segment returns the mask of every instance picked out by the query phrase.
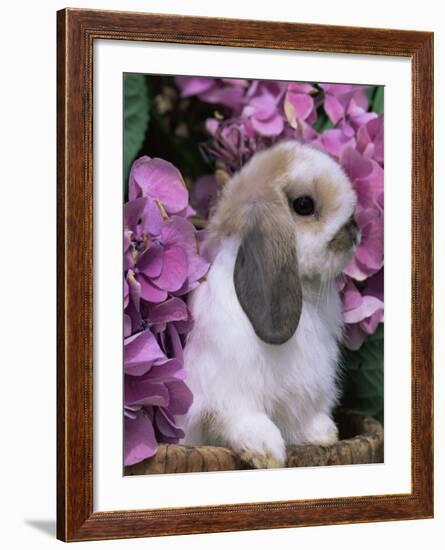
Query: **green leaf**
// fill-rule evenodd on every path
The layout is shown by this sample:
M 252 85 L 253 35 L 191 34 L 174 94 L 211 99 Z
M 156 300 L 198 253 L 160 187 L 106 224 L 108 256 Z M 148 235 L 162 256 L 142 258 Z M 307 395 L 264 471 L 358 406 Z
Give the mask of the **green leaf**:
M 383 423 L 384 403 L 384 331 L 382 323 L 373 335 L 369 336 L 359 350 L 353 351 L 345 349 L 343 355 L 343 371 L 342 381 L 343 391 L 342 406 L 376 418 Z
M 384 86 L 377 86 L 371 103 L 371 111 L 378 113 L 383 113 L 384 111 Z
M 321 133 L 326 130 L 329 129 L 333 128 L 333 124 L 332 123 L 324 111 L 322 111 L 318 116 L 316 121 L 313 125 L 313 127 L 317 132 Z
M 368 102 L 371 107 L 373 99 L 377 88 L 377 86 L 373 86 L 369 85 L 371 86 L 366 86 L 366 91 Z
M 149 101 L 147 85 L 144 75 L 127 73 L 124 76 L 124 158 L 123 169 L 124 185 L 126 186 L 131 165 L 143 144 L 148 125 L 149 117 Z

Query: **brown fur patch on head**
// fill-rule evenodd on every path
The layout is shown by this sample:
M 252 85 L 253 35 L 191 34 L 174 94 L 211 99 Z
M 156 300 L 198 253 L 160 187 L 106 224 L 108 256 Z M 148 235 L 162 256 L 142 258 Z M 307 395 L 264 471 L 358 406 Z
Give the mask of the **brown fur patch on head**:
M 257 206 L 261 204 L 280 205 L 284 216 L 289 212 L 292 200 L 308 193 L 316 202 L 316 211 L 314 216 L 302 217 L 293 217 L 293 221 L 301 231 L 309 230 L 315 233 L 322 231 L 326 219 L 333 216 L 341 207 L 341 195 L 339 191 L 339 176 L 342 172 L 338 165 L 333 163 L 327 156 L 309 147 L 293 142 L 282 142 L 255 155 L 238 174 L 227 183 L 208 227 L 210 238 L 210 249 L 227 237 L 234 235 L 241 236 Z
M 209 224 L 210 239 L 215 245 L 224 238 L 236 235 L 240 236 L 247 224 L 249 218 L 258 210 L 264 209 L 267 216 L 267 211 L 275 210 L 278 215 L 282 211 L 281 215 L 286 217 L 286 206 L 281 189 L 286 181 L 286 175 L 293 159 L 291 151 L 277 146 L 259 153 L 237 174 L 226 184 L 216 210 Z M 275 225 L 276 221 L 271 219 L 271 224 Z
M 284 186 L 284 190 L 290 201 L 306 194 L 310 196 L 315 201 L 316 209 L 314 215 L 305 217 L 295 216 L 295 222 L 300 231 L 310 231 L 315 234 L 323 230 L 326 219 L 336 213 L 341 206 L 337 185 L 334 179 L 319 174 L 312 181 L 304 181 L 297 178 L 290 178 Z
M 315 197 L 318 198 L 319 203 L 323 205 L 324 209 L 329 211 L 329 213 L 337 211 L 340 207 L 340 199 L 338 191 L 338 186 L 330 179 L 324 176 L 318 176 L 315 182 L 314 188 L 315 192 Z M 327 212 L 322 211 L 318 214 L 327 216 Z
M 276 261 L 276 265 L 287 265 L 285 259 L 285 247 L 292 246 L 290 234 L 297 249 L 297 259 L 300 264 L 300 276 L 311 276 L 315 274 L 336 272 L 343 259 L 336 260 L 325 253 L 342 253 L 335 244 L 329 248 L 328 243 L 353 214 L 356 202 L 356 196 L 351 183 L 338 163 L 327 154 L 313 147 L 293 141 L 279 143 L 268 149 L 258 153 L 225 185 L 220 199 L 210 219 L 206 241 L 206 248 L 212 258 L 217 254 L 221 244 L 228 238 L 236 237 L 242 242 L 257 226 L 257 233 L 266 236 L 272 242 L 279 257 L 264 255 Z M 307 215 L 299 214 L 294 207 L 294 200 L 306 195 L 314 201 L 314 211 Z

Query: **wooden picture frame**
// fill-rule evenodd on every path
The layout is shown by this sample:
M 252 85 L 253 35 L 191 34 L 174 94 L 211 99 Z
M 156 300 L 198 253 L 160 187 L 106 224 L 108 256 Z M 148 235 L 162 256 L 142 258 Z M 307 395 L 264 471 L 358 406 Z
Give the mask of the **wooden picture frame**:
M 106 539 L 363 522 L 425 518 L 433 517 L 433 33 L 424 32 L 173 16 L 148 14 L 65 9 L 57 13 L 57 101 L 58 245 L 58 283 L 57 528 L 57 537 L 65 541 Z M 93 173 L 92 152 L 93 144 L 93 42 L 98 39 L 212 45 L 407 57 L 412 62 L 412 362 L 411 493 L 402 494 L 161 509 L 93 512 Z

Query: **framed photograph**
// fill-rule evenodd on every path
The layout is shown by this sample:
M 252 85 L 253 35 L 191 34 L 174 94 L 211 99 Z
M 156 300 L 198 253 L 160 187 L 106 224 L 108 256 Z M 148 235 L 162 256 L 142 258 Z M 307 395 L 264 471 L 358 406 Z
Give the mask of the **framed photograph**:
M 57 535 L 63 541 L 91 540 L 433 517 L 433 33 L 421 32 L 67 9 L 58 12 L 58 504 Z

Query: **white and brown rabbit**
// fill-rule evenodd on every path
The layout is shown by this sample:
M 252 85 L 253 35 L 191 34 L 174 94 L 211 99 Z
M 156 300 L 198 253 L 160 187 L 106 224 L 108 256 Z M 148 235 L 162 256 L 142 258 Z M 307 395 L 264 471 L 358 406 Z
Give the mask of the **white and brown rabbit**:
M 328 445 L 337 440 L 337 429 L 331 415 L 337 400 L 336 373 L 343 325 L 341 305 L 334 281 L 353 254 L 359 237 L 358 228 L 353 216 L 356 203 L 356 195 L 346 175 L 334 160 L 316 149 L 293 142 L 284 142 L 257 154 L 226 185 L 209 223 L 206 246 L 213 261 L 207 279 L 191 294 L 190 307 L 195 323 L 185 346 L 186 381 L 194 395 L 194 401 L 183 421 L 186 435 L 184 443 L 192 445 L 208 444 L 228 446 L 256 468 L 281 467 L 286 463 L 286 446 L 307 442 Z

